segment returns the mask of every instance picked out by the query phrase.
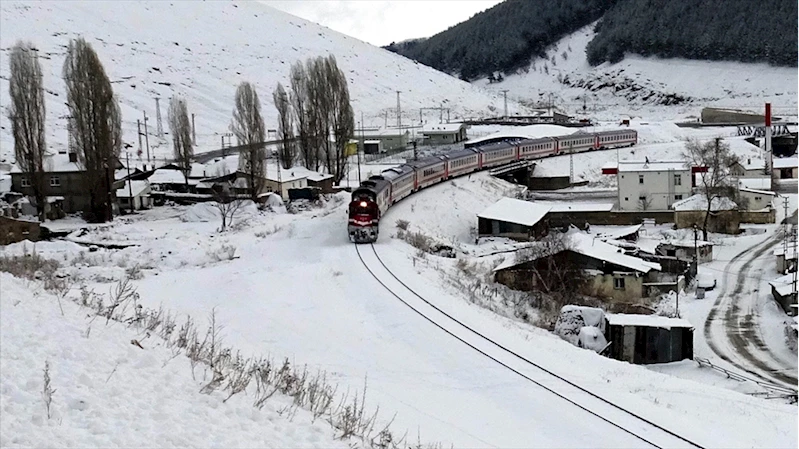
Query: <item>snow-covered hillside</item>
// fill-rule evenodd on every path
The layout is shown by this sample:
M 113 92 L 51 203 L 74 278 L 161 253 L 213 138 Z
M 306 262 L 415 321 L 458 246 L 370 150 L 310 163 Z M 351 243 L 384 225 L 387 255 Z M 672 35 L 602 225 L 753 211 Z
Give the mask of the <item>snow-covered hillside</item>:
M 71 38 L 82 36 L 90 42 L 98 53 L 122 106 L 124 142 L 137 147 L 136 122 L 146 111 L 151 135 L 157 131 L 155 98 L 160 97 L 164 131 L 169 132 L 166 121 L 167 101 L 174 93 L 187 97 L 190 112 L 196 114 L 198 152 L 219 148 L 220 134 L 228 132 L 236 86 L 242 81 L 252 81 L 258 90 L 268 129 L 276 128 L 276 111 L 272 103 L 272 93 L 278 82 L 288 85 L 290 65 L 300 60 L 332 53 L 347 76 L 357 120 L 363 112 L 366 125 L 383 125 L 386 111 L 389 125 L 396 123 L 397 91 L 401 91 L 400 97 L 404 123 L 419 119 L 419 107 L 450 107 L 450 117 L 490 115 L 503 106 L 502 97 L 392 53 L 254 1 L 230 2 L 212 1 L 144 2 L 32 2 L 2 1 L 0 12 L 0 107 L 6 107 L 8 87 L 8 50 L 18 40 L 30 40 L 39 49 L 47 94 L 47 140 L 52 149 L 61 149 L 67 144 L 65 93 L 62 71 L 66 46 Z M 3 114 L 0 120 L 0 143 L 5 156 L 12 150 L 8 118 Z M 151 137 L 150 146 L 161 146 L 154 152 L 170 154 L 170 146 Z
M 508 88 L 508 99 L 536 102 L 552 102 L 569 113 L 598 119 L 616 119 L 624 115 L 638 115 L 651 120 L 684 118 L 698 115 L 702 107 L 709 106 L 740 108 L 763 113 L 763 102 L 773 102 L 774 114 L 790 117 L 796 117 L 798 76 L 796 68 L 734 62 L 714 62 L 679 59 L 666 59 L 628 55 L 620 62 L 615 64 L 605 63 L 593 68 L 586 62 L 585 47 L 594 37 L 594 23 L 562 39 L 548 50 L 546 57 L 534 59 L 522 73 L 506 76 L 503 82 L 490 84 L 484 79 L 474 83 L 499 92 Z M 675 105 L 668 108 L 658 107 L 667 104 Z

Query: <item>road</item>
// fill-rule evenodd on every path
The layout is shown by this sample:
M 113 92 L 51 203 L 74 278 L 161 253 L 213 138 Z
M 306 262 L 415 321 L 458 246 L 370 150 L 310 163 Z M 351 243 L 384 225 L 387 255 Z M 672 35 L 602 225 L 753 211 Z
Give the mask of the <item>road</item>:
M 726 266 L 720 283 L 721 289 L 704 325 L 704 333 L 709 346 L 722 359 L 763 381 L 797 389 L 797 363 L 795 355 L 789 358 L 779 351 L 769 347 L 764 341 L 760 311 L 764 302 L 773 300 L 769 289 L 763 287 L 768 285 L 764 280 L 764 274 L 772 270 L 773 259 L 772 250 L 780 241 L 781 233 L 775 233 L 763 241 L 737 254 Z

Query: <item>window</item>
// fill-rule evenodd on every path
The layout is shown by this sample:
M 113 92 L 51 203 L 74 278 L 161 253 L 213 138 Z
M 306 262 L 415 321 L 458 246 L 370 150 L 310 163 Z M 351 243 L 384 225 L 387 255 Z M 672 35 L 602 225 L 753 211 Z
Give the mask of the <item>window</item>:
M 625 279 L 623 278 L 614 278 L 614 289 L 623 290 L 625 289 Z
M 624 200 L 625 201 L 629 201 L 629 197 L 625 197 Z
M 644 184 L 644 175 L 639 175 L 639 184 Z
M 762 199 L 762 197 L 758 196 L 756 196 L 754 197 L 755 201 L 761 201 Z
M 50 179 L 50 186 L 52 187 L 56 187 L 61 186 L 60 179 L 58 176 L 51 176 Z
M 674 185 L 676 186 L 680 186 L 682 185 L 681 181 L 682 181 L 681 175 L 679 174 L 675 174 L 674 177 Z
M 21 180 L 21 187 L 30 187 L 31 185 L 29 178 L 25 177 L 22 177 Z
M 639 201 L 644 202 L 647 200 L 647 196 L 645 195 L 640 195 L 639 197 Z
M 683 199 L 683 195 L 682 194 L 678 194 L 676 195 L 675 196 L 675 201 L 678 201 Z

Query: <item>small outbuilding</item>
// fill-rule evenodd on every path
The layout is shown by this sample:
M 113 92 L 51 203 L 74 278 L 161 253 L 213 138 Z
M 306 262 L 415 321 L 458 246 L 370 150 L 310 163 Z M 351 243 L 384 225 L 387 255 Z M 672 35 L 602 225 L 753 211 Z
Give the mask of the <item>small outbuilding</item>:
M 799 160 L 796 155 L 793 156 L 780 158 L 776 157 L 772 159 L 774 176 L 778 179 L 796 179 L 798 175 L 797 171 L 798 171 Z
M 487 208 L 478 215 L 478 237 L 505 237 L 522 241 L 535 240 L 544 236 L 548 233 L 548 226 L 542 219 L 550 211 L 550 206 L 544 206 L 531 202 L 510 198 L 503 198 Z
M 794 274 L 790 273 L 769 282 L 772 289 L 772 295 L 775 300 L 786 313 L 790 315 L 796 316 L 797 308 L 797 294 L 794 290 Z
M 610 345 L 607 352 L 611 358 L 636 364 L 666 363 L 688 359 L 693 359 L 693 325 L 686 320 L 678 318 L 671 318 L 653 315 L 621 314 L 605 314 L 606 321 L 605 336 Z
M 426 124 L 422 127 L 423 143 L 429 145 L 436 145 L 456 143 L 466 140 L 466 126 L 462 123 L 449 123 L 445 124 Z
M 673 240 L 664 242 L 658 244 L 655 251 L 656 255 L 677 257 L 684 260 L 693 260 L 695 256 L 699 264 L 713 261 L 713 243 L 705 241 L 679 240 Z
M 788 244 L 780 244 L 774 249 L 773 253 L 776 258 L 776 269 L 778 273 L 785 274 L 790 271 L 795 271 L 797 266 L 797 248 L 795 242 L 788 242 Z
M 151 198 L 150 196 L 151 190 L 149 182 L 145 180 L 138 181 L 134 180 L 127 180 L 124 185 L 116 190 L 116 196 L 119 202 L 120 211 L 126 212 L 131 209 L 131 203 L 134 210 L 149 209 L 151 206 Z

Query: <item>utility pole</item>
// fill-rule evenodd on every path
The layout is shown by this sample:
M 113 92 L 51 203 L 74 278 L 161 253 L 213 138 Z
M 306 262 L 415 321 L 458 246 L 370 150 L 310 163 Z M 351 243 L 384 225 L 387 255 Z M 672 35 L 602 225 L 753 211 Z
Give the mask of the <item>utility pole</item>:
M 695 224 L 693 225 L 694 239 L 695 249 L 694 256 L 694 260 L 697 266 L 697 274 L 698 272 L 698 232 L 697 225 Z
M 400 131 L 400 135 L 401 133 L 401 112 L 400 99 L 400 95 L 401 91 L 397 90 L 399 91 L 396 91 L 397 95 L 397 127 Z
M 129 190 L 130 214 L 134 214 L 134 201 L 132 189 L 132 183 L 130 178 L 131 174 L 130 171 L 129 156 L 129 152 L 126 151 L 126 163 L 128 176 L 127 179 Z
M 138 144 L 138 150 L 137 154 L 139 157 L 140 160 L 143 153 L 142 142 L 141 122 L 137 118 L 137 124 Z
M 146 114 L 146 111 L 143 112 L 144 116 L 145 140 L 146 143 L 147 157 L 148 164 L 150 164 L 150 154 L 149 139 L 147 123 L 148 118 Z
M 784 197 L 783 200 L 784 214 L 783 227 L 783 239 L 784 259 L 785 263 L 784 265 L 784 269 L 787 270 L 788 262 L 788 242 L 789 226 L 787 218 L 788 218 L 788 210 L 789 206 L 788 201 L 788 197 Z
M 155 98 L 156 104 L 156 111 L 157 131 L 157 135 L 159 138 L 163 138 L 164 134 L 160 109 L 159 98 Z
M 504 90 L 502 90 L 504 98 L 504 118 L 507 119 L 508 117 L 507 95 L 508 90 L 506 89 Z

